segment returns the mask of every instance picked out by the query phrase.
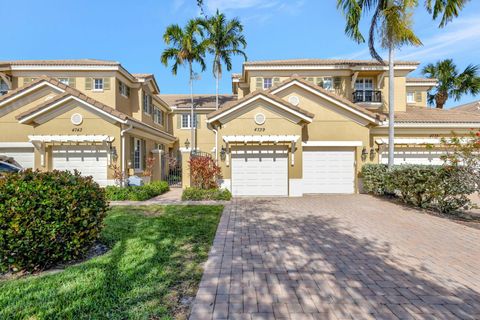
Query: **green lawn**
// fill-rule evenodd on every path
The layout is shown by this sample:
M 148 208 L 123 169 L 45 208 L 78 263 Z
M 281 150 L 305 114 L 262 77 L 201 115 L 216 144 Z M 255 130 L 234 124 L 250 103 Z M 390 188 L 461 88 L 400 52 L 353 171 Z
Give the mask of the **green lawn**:
M 77 265 L 69 267 L 59 273 L 48 273 L 0 282 L 0 319 L 165 319 L 184 318 L 187 311 L 179 302 L 181 296 L 194 296 L 201 278 L 202 271 L 199 264 L 207 259 L 223 206 L 146 206 L 144 207 L 114 207 L 106 219 L 102 239 L 111 249 L 108 253 Z

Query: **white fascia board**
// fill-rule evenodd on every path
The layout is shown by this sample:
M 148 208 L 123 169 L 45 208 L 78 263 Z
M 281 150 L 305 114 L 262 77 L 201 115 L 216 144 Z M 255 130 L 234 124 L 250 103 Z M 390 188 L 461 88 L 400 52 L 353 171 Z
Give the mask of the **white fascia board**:
M 223 136 L 223 140 L 227 143 L 237 142 L 242 143 L 253 142 L 257 142 L 261 143 L 266 142 L 293 142 L 297 141 L 300 137 L 299 135 L 237 135 L 229 136 Z
M 107 135 L 29 135 L 28 137 L 30 141 L 35 142 L 113 142 L 115 138 Z
M 406 82 L 406 86 L 409 87 L 417 86 L 420 87 L 426 87 L 435 86 L 439 83 L 435 81 L 436 82 Z
M 33 144 L 30 142 L 0 142 L 0 148 L 22 148 L 33 147 Z
M 335 99 L 317 90 L 315 90 L 311 88 L 296 80 L 293 81 L 282 86 L 273 91 L 272 93 L 275 94 L 286 89 L 295 84 L 310 92 L 327 100 L 346 109 L 355 114 L 370 121 L 379 124 L 383 123 L 381 121 L 375 118 L 369 116 Z
M 177 138 L 167 133 L 160 130 L 138 122 L 130 120 L 126 120 L 124 124 L 131 125 L 135 128 L 138 128 L 146 131 L 150 133 L 161 137 L 164 138 L 169 141 L 173 142 L 177 140 Z
M 307 116 L 303 115 L 303 114 L 283 105 L 280 103 L 265 96 L 261 94 L 258 95 L 253 97 L 241 103 L 233 108 L 226 110 L 220 114 L 212 118 L 207 120 L 207 123 L 211 123 L 225 116 L 238 110 L 244 106 L 259 99 L 261 99 L 286 111 L 293 114 L 302 119 L 310 123 L 314 120 L 313 119 Z
M 421 122 L 402 122 L 400 123 L 396 122 L 394 126 L 396 128 L 473 128 L 480 127 L 480 122 L 469 122 L 447 123 L 443 123 Z M 388 121 L 378 127 L 381 128 L 388 128 Z
M 60 89 L 62 88 L 56 86 L 45 80 L 17 94 L 15 94 L 11 97 L 5 100 L 0 102 L 0 106 L 1 106 L 12 101 L 25 95 L 41 87 L 46 86 L 50 86 L 50 87 L 59 91 L 63 93 L 66 90 Z
M 307 147 L 358 147 L 363 145 L 362 141 L 305 141 L 307 142 L 302 142 L 302 146 Z
M 340 70 L 344 69 L 348 70 L 369 71 L 373 71 L 377 70 L 382 71 L 388 70 L 388 66 L 366 66 L 362 67 L 360 66 L 354 67 L 347 65 L 280 65 L 275 66 L 269 65 L 256 65 L 254 66 L 245 66 L 245 70 L 307 70 Z M 409 65 L 398 65 L 393 68 L 396 70 L 414 70 L 418 67 Z
M 59 105 L 63 103 L 73 99 L 86 106 L 110 118 L 114 119 L 114 120 L 122 123 L 126 123 L 126 120 L 121 119 L 117 117 L 116 117 L 109 113 L 104 111 L 101 109 L 76 97 L 72 96 L 68 96 L 64 98 L 41 110 L 36 112 L 33 114 L 19 121 L 19 123 L 24 123 L 44 113 L 45 113 Z

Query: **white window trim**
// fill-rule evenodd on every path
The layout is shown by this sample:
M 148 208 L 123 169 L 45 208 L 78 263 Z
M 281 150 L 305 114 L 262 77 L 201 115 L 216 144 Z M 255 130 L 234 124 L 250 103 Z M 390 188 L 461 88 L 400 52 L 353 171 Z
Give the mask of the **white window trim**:
M 324 88 L 326 90 L 330 91 L 334 91 L 334 77 L 330 76 L 327 76 L 322 78 L 323 84 L 322 88 Z M 326 79 L 330 79 L 331 87 L 329 88 L 325 88 L 324 84 Z
M 127 88 L 128 87 L 124 82 L 119 80 L 119 84 L 120 88 L 119 87 L 120 95 L 123 97 L 129 99 L 129 97 L 126 93 L 128 91 Z M 123 87 L 123 91 L 122 89 Z M 125 91 L 125 94 L 124 92 Z
M 268 78 L 263 78 L 262 86 L 263 90 L 266 90 L 271 88 L 272 86 L 273 88 L 273 78 L 272 78 L 266 77 Z M 265 84 L 266 80 L 270 80 L 271 85 L 270 87 L 266 87 Z
M 57 79 L 59 80 L 58 81 L 63 84 L 69 86 L 70 84 L 69 78 L 61 77 Z
M 406 102 L 410 104 L 414 104 L 416 103 L 415 96 L 415 92 L 407 92 L 406 97 Z M 409 97 L 409 94 L 413 95 L 410 97 L 412 98 L 410 101 Z
M 142 164 L 143 164 L 142 157 L 142 144 L 141 139 L 135 138 L 134 139 L 134 161 L 133 166 L 135 174 L 143 171 Z M 137 143 L 139 148 L 138 153 L 139 151 L 138 157 L 139 161 L 138 166 L 139 164 L 138 169 L 135 165 L 135 156 L 137 145 Z
M 191 114 L 189 113 L 182 113 L 181 116 L 181 129 L 192 129 L 192 122 L 190 118 L 191 118 Z M 187 120 L 188 124 L 189 125 L 185 127 L 183 121 L 183 117 L 186 116 L 187 116 L 189 120 Z M 194 114 L 194 119 L 196 118 L 196 114 Z M 196 126 L 197 125 L 193 126 L 196 127 Z
M 92 81 L 92 91 L 97 92 L 103 92 L 104 90 L 104 82 L 103 78 L 93 78 Z M 102 88 L 101 89 L 97 89 L 96 86 L 96 80 L 101 80 L 102 86 Z

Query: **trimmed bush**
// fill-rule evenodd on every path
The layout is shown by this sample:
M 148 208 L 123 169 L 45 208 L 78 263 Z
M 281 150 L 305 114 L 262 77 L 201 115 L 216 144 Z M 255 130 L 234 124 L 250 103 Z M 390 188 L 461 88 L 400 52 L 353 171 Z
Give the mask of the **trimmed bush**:
M 202 189 L 190 187 L 191 188 L 186 188 L 183 192 L 182 196 L 182 200 L 200 201 L 203 200 L 227 200 L 225 201 L 231 200 L 232 195 L 229 190 L 225 189 Z
M 42 172 L 27 170 L 23 172 L 4 175 L 0 180 L 0 272 L 25 270 L 32 271 L 48 268 L 59 263 L 63 263 L 83 257 L 98 238 L 108 206 L 103 189 L 89 177 L 82 177 L 76 170 L 74 174 L 66 171 Z
M 445 166 L 419 165 L 396 165 L 389 171 L 385 165 L 379 164 L 369 164 L 362 167 L 362 172 L 364 191 L 378 195 L 393 194 L 405 203 L 423 208 L 433 209 L 445 213 L 449 213 L 468 208 L 472 205 L 467 196 L 475 192 L 475 186 L 467 179 L 462 178 L 462 172 L 459 167 Z
M 164 193 L 169 190 L 168 182 L 164 181 L 155 181 L 148 184 L 141 186 L 129 186 L 125 187 L 113 186 L 108 186 L 105 188 L 107 199 L 113 201 L 121 201 L 125 200 L 136 201 L 142 201 L 147 200 Z

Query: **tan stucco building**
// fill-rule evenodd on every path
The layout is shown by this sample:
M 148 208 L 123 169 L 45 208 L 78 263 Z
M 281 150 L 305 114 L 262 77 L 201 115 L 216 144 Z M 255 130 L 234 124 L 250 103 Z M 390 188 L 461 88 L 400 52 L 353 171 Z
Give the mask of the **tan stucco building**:
M 222 168 L 222 186 L 231 190 L 234 195 L 281 196 L 297 196 L 320 193 L 355 193 L 361 189 L 360 169 L 366 163 L 386 163 L 388 139 L 388 69 L 375 61 L 305 59 L 301 60 L 261 61 L 243 63 L 242 73 L 232 75 L 232 95 L 222 95 L 216 111 L 215 96 L 195 96 L 195 118 L 197 125 L 192 142 L 189 95 L 159 95 L 173 110 L 173 135 L 178 137 L 178 147 L 187 152 L 186 146 L 192 146 L 201 151 L 211 153 Z M 427 91 L 437 84 L 435 79 L 409 78 L 408 74 L 416 69 L 420 63 L 408 61 L 396 61 L 395 66 L 395 163 L 440 164 L 442 151 L 438 148 L 429 149 L 427 145 L 439 145 L 441 137 L 451 135 L 453 131 L 463 135 L 480 124 L 480 115 L 454 110 L 438 110 L 427 107 Z
M 130 74 L 119 62 L 111 61 L 83 59 L 85 60 L 62 60 L 14 61 L 0 62 L 0 86 L 2 90 L 0 98 L 0 154 L 14 157 L 23 167 L 41 170 L 78 170 L 85 175 L 90 175 L 102 185 L 114 184 L 115 172 L 123 172 L 127 175 L 143 176 L 148 163 L 153 163 L 151 179 L 160 179 L 162 173 L 160 155 L 172 149 L 176 141 L 172 131 L 170 107 L 158 97 L 159 89 L 153 74 Z

